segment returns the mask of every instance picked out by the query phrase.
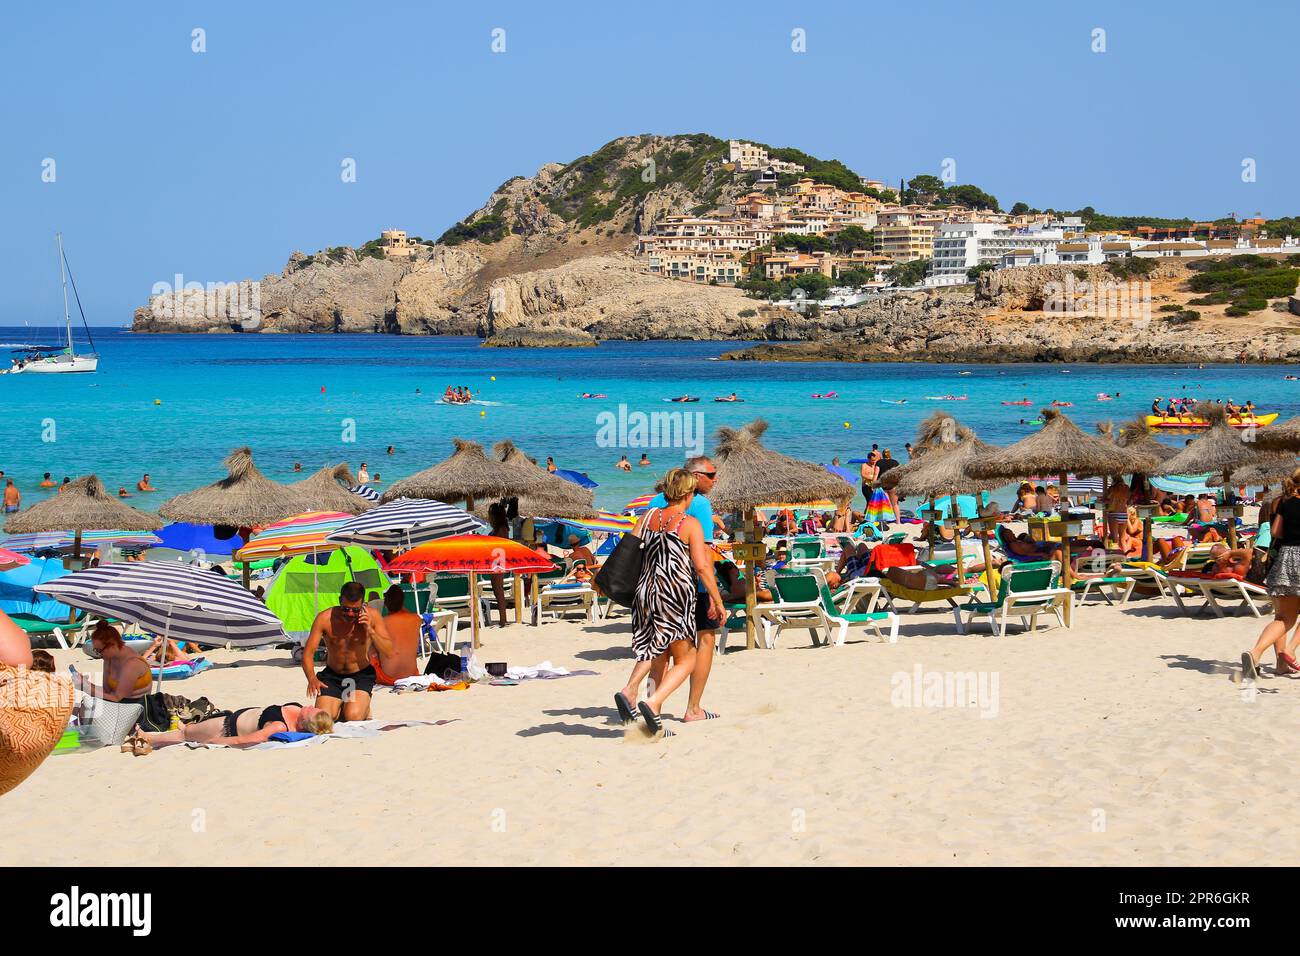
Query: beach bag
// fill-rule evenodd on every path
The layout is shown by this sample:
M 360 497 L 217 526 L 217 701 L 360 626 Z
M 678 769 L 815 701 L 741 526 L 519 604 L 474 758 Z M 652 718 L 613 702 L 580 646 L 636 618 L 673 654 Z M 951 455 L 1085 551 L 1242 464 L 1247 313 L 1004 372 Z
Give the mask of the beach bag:
M 626 532 L 621 537 L 618 544 L 596 574 L 595 582 L 601 593 L 620 606 L 630 608 L 634 606 L 636 589 L 643 565 L 643 540 L 633 532 Z
M 138 723 L 143 730 L 153 732 L 161 732 L 169 730 L 171 726 L 172 712 L 168 705 L 167 695 L 159 693 L 150 693 L 139 700 L 142 710 Z

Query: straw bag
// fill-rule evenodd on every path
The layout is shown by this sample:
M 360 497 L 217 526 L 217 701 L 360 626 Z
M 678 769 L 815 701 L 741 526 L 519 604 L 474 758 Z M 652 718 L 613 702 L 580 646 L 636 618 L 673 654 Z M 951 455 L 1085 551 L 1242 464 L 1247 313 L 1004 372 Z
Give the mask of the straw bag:
M 630 608 L 635 604 L 635 593 L 643 565 L 643 540 L 633 532 L 624 532 L 615 548 L 596 574 L 595 582 L 601 593 L 620 606 Z M 648 512 L 642 526 L 650 519 Z
M 101 698 L 92 698 L 88 706 L 88 719 L 83 718 L 81 723 L 84 735 L 92 737 L 105 746 L 113 747 L 121 745 L 127 736 L 138 723 L 143 712 L 143 707 L 138 703 L 122 703 L 105 700 Z

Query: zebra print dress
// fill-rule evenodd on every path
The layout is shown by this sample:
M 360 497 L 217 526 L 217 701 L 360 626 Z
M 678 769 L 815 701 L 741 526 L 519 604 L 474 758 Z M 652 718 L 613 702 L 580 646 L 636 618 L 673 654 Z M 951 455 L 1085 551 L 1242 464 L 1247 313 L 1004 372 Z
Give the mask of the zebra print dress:
M 676 533 L 676 529 L 651 531 L 648 520 L 642 532 L 643 548 L 643 562 L 635 593 L 633 612 L 633 649 L 639 662 L 651 660 L 663 653 L 674 640 L 696 640 L 695 616 L 696 596 L 695 576 L 688 546 Z

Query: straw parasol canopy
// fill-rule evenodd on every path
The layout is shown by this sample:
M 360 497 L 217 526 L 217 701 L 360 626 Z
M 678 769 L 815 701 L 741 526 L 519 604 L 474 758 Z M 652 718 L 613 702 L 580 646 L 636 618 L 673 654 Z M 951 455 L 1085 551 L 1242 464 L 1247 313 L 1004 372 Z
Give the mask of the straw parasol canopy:
M 515 466 L 540 476 L 542 482 L 533 490 L 517 496 L 519 514 L 525 517 L 546 517 L 580 519 L 596 516 L 593 491 L 547 472 L 509 439 L 498 441 L 493 447 L 493 457 L 505 464 Z M 475 513 L 480 511 L 476 506 Z
M 1285 479 L 1290 477 L 1299 466 L 1295 455 L 1287 453 L 1266 453 L 1257 454 L 1257 460 L 1234 471 L 1231 476 L 1231 485 L 1240 487 L 1251 486 L 1267 487 L 1279 484 Z M 1217 477 L 1206 482 L 1212 486 L 1220 486 L 1224 484 L 1222 477 Z
M 338 512 L 355 515 L 374 507 L 373 503 L 347 490 L 358 483 L 345 462 L 335 466 L 322 468 L 307 478 L 288 485 L 290 489 L 299 493 L 302 499 L 300 511 L 305 512 L 319 511 Z
M 956 443 L 934 447 L 921 457 L 890 470 L 881 481 L 882 486 L 893 489 L 900 497 L 940 498 L 949 495 L 975 494 L 1002 485 L 1003 479 L 975 479 L 966 472 L 971 462 L 983 456 L 997 453 L 999 449 L 980 440 L 967 430 L 967 437 Z
M 80 532 L 102 530 L 150 531 L 159 530 L 165 523 L 156 516 L 136 509 L 109 495 L 96 475 L 92 474 L 68 483 L 57 493 L 9 519 L 3 529 L 9 534 L 24 534 L 61 531 Z
M 1113 476 L 1132 473 L 1151 474 L 1158 466 L 1156 459 L 1140 451 L 1123 448 L 1101 437 L 1086 434 L 1056 408 L 1046 408 L 1041 413 L 1045 423 L 1039 431 L 1003 449 L 980 456 L 969 463 L 966 470 L 972 478 L 1010 480 L 1034 475 L 1074 473 L 1081 476 Z
M 385 502 L 402 497 L 431 499 L 452 503 L 480 500 L 495 500 L 522 495 L 543 488 L 547 476 L 534 466 L 527 468 L 515 462 L 504 462 L 488 457 L 480 443 L 456 438 L 452 455 L 436 465 L 394 483 L 382 496 L 381 500 Z
M 247 446 L 233 449 L 223 462 L 229 473 L 219 481 L 173 498 L 159 507 L 159 514 L 168 520 L 201 524 L 218 524 L 242 527 L 272 523 L 303 511 L 300 493 L 265 476 L 254 465 L 251 451 Z
M 1228 480 L 1236 470 L 1257 462 L 1260 456 L 1253 442 L 1247 440 L 1250 436 L 1250 432 L 1240 432 L 1228 424 L 1224 406 L 1218 403 L 1198 403 L 1193 414 L 1209 421 L 1208 429 L 1175 455 L 1165 461 L 1153 474 L 1160 475 L 1184 475 L 1212 472 L 1223 475 Z
M 1295 452 L 1300 451 L 1300 415 L 1281 424 L 1262 428 L 1249 429 L 1254 432 L 1254 442 L 1257 449 L 1272 451 L 1284 451 Z
M 1143 418 L 1139 416 L 1133 420 L 1122 424 L 1117 428 L 1109 421 L 1098 424 L 1097 429 L 1102 436 L 1110 439 L 1122 448 L 1140 452 L 1151 456 L 1162 462 L 1177 454 L 1179 450 L 1157 440 Z
M 738 429 L 723 427 L 718 430 L 715 457 L 718 467 L 718 480 L 708 498 L 718 512 L 738 511 L 745 512 L 769 502 L 807 502 L 821 500 L 847 501 L 852 499 L 857 490 L 847 482 L 829 472 L 821 465 L 793 458 L 764 447 L 761 440 L 768 426 L 766 421 L 758 419 Z

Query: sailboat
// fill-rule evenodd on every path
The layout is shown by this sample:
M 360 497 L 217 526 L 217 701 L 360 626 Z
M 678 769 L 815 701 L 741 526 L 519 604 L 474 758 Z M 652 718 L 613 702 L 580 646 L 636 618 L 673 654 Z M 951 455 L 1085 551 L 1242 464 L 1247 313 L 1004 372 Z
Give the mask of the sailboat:
M 29 346 L 15 351 L 16 355 L 10 368 L 6 370 L 9 374 L 28 373 L 59 373 L 92 372 L 97 371 L 98 355 L 93 351 L 79 355 L 74 351 L 68 297 L 68 280 L 71 274 L 62 245 L 61 232 L 55 236 L 58 249 L 64 308 L 66 336 L 66 345 L 48 346 Z M 73 279 L 73 289 L 91 349 L 94 345 Z

